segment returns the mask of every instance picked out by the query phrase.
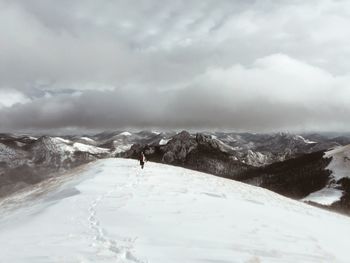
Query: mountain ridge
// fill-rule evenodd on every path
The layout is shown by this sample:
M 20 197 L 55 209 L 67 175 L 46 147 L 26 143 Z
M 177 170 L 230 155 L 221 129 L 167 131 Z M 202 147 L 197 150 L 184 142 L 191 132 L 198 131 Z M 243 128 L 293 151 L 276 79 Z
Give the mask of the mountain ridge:
M 22 135 L 0 134 L 0 197 L 29 185 L 37 183 L 66 170 L 102 158 L 117 156 L 128 158 L 138 158 L 141 151 L 145 151 L 148 159 L 152 161 L 161 162 L 184 167 L 264 187 L 293 198 L 302 199 L 326 187 L 331 177 L 331 173 L 327 169 L 327 160 L 321 156 L 331 148 L 339 147 L 349 139 L 345 135 L 332 138 L 318 134 L 302 135 L 286 133 L 265 134 L 209 132 L 203 133 L 191 133 L 184 131 L 179 133 L 143 131 L 139 132 L 117 131 L 90 135 L 45 136 L 37 137 Z M 346 177 L 336 185 L 342 193 L 340 201 L 333 205 L 339 211 L 350 211 L 346 201 L 342 197 L 349 195 Z

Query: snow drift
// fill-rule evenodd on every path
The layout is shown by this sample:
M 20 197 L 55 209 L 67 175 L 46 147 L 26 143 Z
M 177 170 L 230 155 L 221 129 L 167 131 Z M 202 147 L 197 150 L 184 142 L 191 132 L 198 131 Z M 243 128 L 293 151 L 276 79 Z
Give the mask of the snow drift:
M 0 245 L 2 262 L 175 262 L 314 262 L 349 262 L 348 247 L 350 240 L 350 218 L 319 209 L 281 196 L 268 190 L 182 168 L 147 162 L 145 170 L 141 170 L 135 160 L 115 159 L 104 159 L 88 165 L 59 178 L 55 178 L 1 201 L 0 208 Z

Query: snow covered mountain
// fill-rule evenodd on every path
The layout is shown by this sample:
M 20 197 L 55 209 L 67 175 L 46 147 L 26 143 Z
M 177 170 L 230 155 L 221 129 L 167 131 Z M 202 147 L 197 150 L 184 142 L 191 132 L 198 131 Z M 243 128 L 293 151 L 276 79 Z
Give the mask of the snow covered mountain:
M 130 150 L 121 155 L 122 156 L 128 158 L 138 158 L 141 151 L 144 151 L 148 159 L 152 161 L 165 163 L 184 167 L 217 175 L 223 177 L 234 179 L 250 167 L 250 166 L 238 160 L 232 153 L 231 147 L 216 139 L 212 139 L 210 136 L 199 133 L 195 135 L 190 134 L 189 132 L 184 131 L 173 136 L 165 145 L 144 145 L 136 144 L 132 146 Z
M 348 146 L 338 147 L 332 150 L 325 152 L 324 158 L 330 158 L 331 160 L 326 168 L 326 169 L 330 171 L 330 175 L 328 180 L 326 186 L 319 190 L 311 193 L 302 200 L 307 202 L 311 202 L 319 204 L 326 206 L 346 207 L 350 207 L 350 145 L 346 145 Z
M 319 136 L 312 141 L 299 135 L 294 135 L 282 133 L 269 135 L 263 134 L 239 134 L 215 133 L 216 135 L 205 134 L 201 133 L 194 134 L 184 131 L 173 136 L 164 144 L 149 144 L 141 143 L 135 144 L 127 151 L 119 155 L 129 158 L 137 158 L 142 150 L 144 151 L 149 159 L 153 161 L 161 162 L 180 166 L 214 174 L 220 176 L 235 179 L 243 180 L 251 176 L 245 175 L 248 170 L 255 170 L 254 167 L 264 167 L 270 164 L 281 162 L 322 150 L 326 150 L 330 147 L 339 146 L 339 144 L 333 140 L 329 140 Z
M 301 155 L 299 157 L 272 164 L 267 166 L 250 169 L 244 173 L 237 179 L 244 182 L 266 188 L 286 196 L 301 200 L 322 207 L 338 211 L 343 213 L 350 214 L 350 145 L 345 146 L 340 146 L 328 151 L 321 151 L 313 153 Z
M 311 153 L 341 145 L 350 144 L 350 139 L 346 137 L 329 138 L 325 136 L 312 134 L 306 134 L 302 136 L 297 134 L 285 133 L 259 134 L 245 133 L 214 133 L 213 137 L 232 147 L 235 151 L 234 155 L 241 161 L 247 164 L 258 167 L 282 161 L 296 157 L 302 154 Z
M 148 159 L 156 162 L 160 162 L 179 166 L 216 175 L 222 177 L 229 178 L 266 188 L 289 197 L 300 199 L 350 214 L 350 182 L 343 178 L 335 182 L 331 174 L 331 170 L 328 166 L 334 155 L 325 153 L 329 148 L 340 147 L 338 142 L 333 139 L 328 139 L 322 136 L 313 135 L 309 137 L 282 133 L 272 135 L 250 134 L 228 134 L 218 133 L 214 135 L 198 133 L 194 135 L 184 131 L 172 137 L 166 144 L 159 145 L 135 144 L 128 151 L 121 155 L 128 158 L 138 158 L 141 151 L 145 152 Z M 326 201 L 317 201 L 320 195 L 325 200 L 325 195 L 335 195 Z M 349 167 L 345 166 L 343 170 L 347 171 Z M 342 138 L 342 142 L 346 142 L 346 138 Z
M 316 134 L 306 135 L 299 135 L 286 133 L 264 134 L 240 133 L 191 133 L 184 131 L 179 133 L 146 131 L 137 132 L 125 131 L 103 132 L 95 135 L 49 136 L 32 137 L 24 135 L 0 134 L 0 197 L 29 185 L 38 183 L 43 180 L 85 163 L 112 156 L 120 156 L 130 158 L 138 158 L 140 152 L 145 151 L 148 159 L 153 161 L 167 163 L 242 181 L 267 188 L 287 196 L 299 199 L 307 196 L 324 188 L 327 193 L 337 193 L 338 196 L 349 188 L 345 179 L 340 182 L 331 183 L 330 173 L 326 168 L 329 161 L 322 158 L 322 152 L 346 142 L 350 141 L 347 136 L 340 136 L 333 138 Z M 341 194 L 340 208 L 350 211 L 345 194 Z
M 43 136 L 39 138 L 36 142 L 29 146 L 30 150 L 32 154 L 33 162 L 42 165 L 53 167 L 61 168 L 69 168 L 76 165 L 74 164 L 79 161 L 84 162 L 84 160 L 79 160 L 80 156 L 79 153 L 85 153 L 88 155 L 87 158 L 96 159 L 96 157 L 107 157 L 110 151 L 109 149 L 81 143 L 79 142 L 73 142 L 69 140 L 58 137 Z
M 122 151 L 118 152 L 120 156 L 127 156 L 139 148 L 148 148 L 150 152 L 161 150 L 170 142 L 174 139 L 178 139 L 180 134 L 188 134 L 192 136 L 185 136 L 190 141 L 199 136 L 207 144 L 223 153 L 228 154 L 234 159 L 242 163 L 252 166 L 258 167 L 263 166 L 293 158 L 305 154 L 319 151 L 346 144 L 350 144 L 350 138 L 344 137 L 329 138 L 325 136 L 313 134 L 309 135 L 301 135 L 286 133 L 261 134 L 243 133 L 230 133 L 214 132 L 196 133 L 192 134 L 188 132 L 184 131 L 177 134 L 166 134 L 162 133 L 158 134 L 153 138 L 151 134 L 148 139 L 135 139 L 131 142 L 127 143 L 118 140 L 118 145 L 127 145 L 125 149 L 126 155 Z M 131 149 L 133 144 L 136 148 Z
M 49 177 L 54 176 L 58 172 L 62 172 L 82 164 L 101 158 L 105 158 L 111 156 L 110 149 L 103 148 L 91 145 L 73 141 L 59 137 L 43 136 L 37 139 L 33 137 L 9 135 L 0 135 L 0 197 L 13 192 L 28 185 L 37 183 Z
M 106 132 L 95 135 L 92 138 L 99 143 L 100 146 L 103 147 L 110 148 L 115 155 L 119 154 L 126 151 L 130 149 L 132 145 L 136 144 L 151 145 L 158 145 L 163 144 L 177 133 L 171 132 L 165 132 L 161 133 L 152 131 L 147 131 L 133 132 L 125 131 L 123 132 L 119 131 L 116 132 Z
M 350 241 L 350 218 L 316 208 L 284 197 L 270 191 L 230 180 L 176 167 L 148 162 L 142 171 L 135 160 L 117 159 L 104 159 L 74 170 L 63 176 L 47 180 L 33 187 L 2 200 L 0 204 L 0 235 L 1 261 L 6 262 L 158 262 L 240 262 L 245 263 L 268 262 L 349 263 L 348 245 Z
M 124 131 L 119 131 L 115 132 L 106 132 L 94 135 L 72 135 L 57 137 L 59 136 L 41 136 L 35 137 L 24 135 L 4 134 L 0 134 L 0 197 L 18 190 L 28 185 L 37 183 L 49 177 L 55 176 L 59 173 L 75 167 L 79 165 L 99 159 L 117 155 L 121 152 L 129 150 L 132 145 L 136 143 L 150 144 L 150 145 L 163 143 L 175 133 L 160 133 L 143 131 L 135 133 Z

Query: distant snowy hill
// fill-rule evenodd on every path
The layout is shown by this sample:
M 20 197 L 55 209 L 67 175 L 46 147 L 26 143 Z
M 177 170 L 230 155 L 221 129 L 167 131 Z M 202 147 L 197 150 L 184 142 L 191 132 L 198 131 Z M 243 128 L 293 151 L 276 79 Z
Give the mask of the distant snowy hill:
M 350 145 L 345 146 L 339 146 L 331 150 L 305 154 L 298 157 L 279 162 L 263 167 L 259 167 L 247 170 L 238 180 L 251 184 L 263 187 L 286 196 L 302 200 L 321 207 L 338 211 L 343 213 L 350 214 Z
M 127 151 L 135 144 L 160 145 L 158 144 L 164 143 L 164 141 L 177 134 L 173 132 L 162 133 L 158 133 L 150 131 L 131 132 L 127 131 L 122 132 L 118 131 L 116 132 L 104 132 L 93 136 L 92 138 L 99 143 L 100 146 L 103 147 L 110 148 L 115 156 L 123 152 Z
M 328 151 L 324 154 L 324 158 L 331 158 L 329 165 L 325 168 L 330 171 L 330 177 L 325 187 L 319 190 L 312 193 L 303 199 L 305 201 L 317 203 L 322 205 L 329 206 L 335 203 L 339 203 L 341 201 L 349 206 L 350 206 L 350 145 L 339 147 L 332 150 Z
M 350 144 L 350 139 L 345 137 L 343 138 L 329 138 L 325 136 L 313 134 L 307 135 L 302 135 L 287 133 L 256 134 L 248 133 L 218 133 L 220 132 L 212 134 L 212 136 L 226 144 L 233 147 L 234 153 L 237 159 L 249 165 L 256 166 L 263 166 L 277 162 L 282 161 L 296 157 L 302 154 L 311 153 L 341 145 Z
M 93 145 L 88 139 L 75 138 L 75 141 L 65 138 L 53 136 L 42 136 L 37 138 L 26 136 L 4 135 L 0 135 L 0 197 L 32 184 L 38 183 L 43 180 L 56 175 L 56 173 L 65 171 L 82 164 L 101 158 L 111 157 L 111 150 Z M 86 140 L 88 143 L 81 142 Z
M 264 189 L 182 168 L 147 162 L 145 169 L 141 170 L 136 160 L 116 159 L 105 159 L 86 165 L 58 178 L 53 178 L 2 200 L 0 204 L 0 234 L 1 262 L 152 262 L 156 263 L 179 262 L 232 262 L 253 263 L 262 262 L 349 263 L 348 245 L 350 241 L 350 218 L 319 209 L 284 197 Z

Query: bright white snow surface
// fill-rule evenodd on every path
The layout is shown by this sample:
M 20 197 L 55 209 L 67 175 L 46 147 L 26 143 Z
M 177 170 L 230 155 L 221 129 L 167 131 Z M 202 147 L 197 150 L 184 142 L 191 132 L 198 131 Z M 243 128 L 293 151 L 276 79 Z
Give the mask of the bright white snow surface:
M 94 142 L 96 141 L 88 137 L 81 137 L 79 138 L 88 142 Z
M 171 140 L 169 139 L 161 139 L 159 143 L 159 145 L 165 145 Z
M 306 139 L 303 137 L 299 135 L 297 135 L 297 138 L 301 139 L 304 143 L 309 144 L 315 144 L 318 142 L 307 140 L 309 139 Z
M 129 132 L 126 131 L 119 134 L 120 135 L 125 136 L 129 136 L 133 135 Z
M 102 148 L 94 146 L 81 143 L 76 142 L 76 143 L 73 144 L 73 148 L 77 149 L 76 150 L 88 152 L 93 153 L 91 154 L 105 153 L 109 152 L 109 149 L 105 148 Z
M 343 195 L 343 191 L 334 188 L 326 187 L 318 191 L 314 192 L 310 194 L 306 197 L 301 200 L 303 201 L 310 201 L 324 205 L 330 205 L 339 200 Z
M 344 262 L 349 263 L 350 223 L 349 218 L 312 207 L 300 202 L 291 200 L 264 189 L 225 179 L 181 168 L 146 162 L 145 170 L 141 170 L 137 161 L 121 159 L 105 159 L 86 166 L 80 171 L 45 182 L 28 192 L 23 192 L 2 201 L 0 219 L 0 236 L 1 262 L 155 262 L 163 263 L 196 262 L 214 262 L 218 263 L 239 262 L 253 263 L 260 262 Z

